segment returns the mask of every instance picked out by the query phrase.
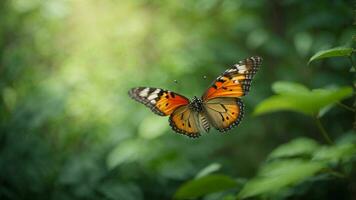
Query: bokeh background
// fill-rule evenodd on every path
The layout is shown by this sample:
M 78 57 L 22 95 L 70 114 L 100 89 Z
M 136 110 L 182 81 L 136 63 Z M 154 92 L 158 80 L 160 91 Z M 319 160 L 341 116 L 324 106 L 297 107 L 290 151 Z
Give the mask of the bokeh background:
M 351 85 L 353 76 L 344 66 L 349 64 L 347 59 L 339 58 L 316 62 L 311 66 L 307 65 L 309 58 L 317 51 L 337 46 L 352 46 L 352 36 L 355 32 L 352 1 L 332 0 L 270 0 L 199 0 L 195 1 L 103 0 L 0 0 L 0 132 L 0 199 L 170 199 L 181 184 L 193 178 L 202 169 L 212 163 L 217 163 L 221 166 L 220 173 L 243 180 L 253 177 L 261 164 L 275 147 L 297 137 L 308 137 L 324 143 L 314 122 L 301 114 L 289 112 L 280 112 L 259 116 L 253 115 L 254 108 L 262 101 L 272 95 L 271 84 L 281 80 L 301 83 L 310 88 Z M 230 66 L 240 60 L 257 54 L 265 60 L 255 78 L 249 95 L 243 98 L 246 105 L 245 117 L 239 127 L 223 135 L 214 130 L 198 139 L 193 139 L 174 133 L 169 127 L 167 118 L 157 116 L 128 97 L 127 92 L 131 87 L 146 86 L 165 88 L 187 96 L 200 96 L 215 78 Z M 333 139 L 352 129 L 353 113 L 335 107 L 322 120 Z M 327 189 L 336 185 L 325 183 L 316 196 L 325 197 Z M 337 184 L 343 195 L 348 186 L 342 182 Z M 299 192 L 304 195 L 311 191 Z M 345 102 L 352 106 L 351 100 Z

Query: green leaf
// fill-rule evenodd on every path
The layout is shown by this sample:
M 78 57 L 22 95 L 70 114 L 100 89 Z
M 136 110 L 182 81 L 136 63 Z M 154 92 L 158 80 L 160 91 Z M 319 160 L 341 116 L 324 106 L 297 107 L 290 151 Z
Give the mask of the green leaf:
M 223 200 L 236 200 L 236 199 L 235 195 L 229 194 L 225 196 L 224 195 Z
M 247 182 L 243 188 L 238 195 L 238 198 L 245 198 L 265 194 L 271 194 L 283 188 L 299 183 L 307 178 L 312 176 L 319 171 L 324 168 L 324 165 L 316 162 L 310 162 L 302 160 L 296 159 L 292 159 L 294 160 L 289 160 L 274 162 L 268 164 L 261 169 L 259 175 Z
M 217 163 L 211 163 L 211 164 L 202 169 L 196 176 L 195 178 L 200 178 L 207 175 L 219 170 L 221 168 L 221 164 Z
M 336 104 L 330 104 L 326 106 L 319 110 L 317 116 L 319 118 L 323 117 L 326 113 L 330 111 L 335 105 Z
M 303 85 L 298 83 L 282 81 L 276 81 L 272 86 L 272 90 L 277 94 L 287 94 L 304 93 L 309 92 L 309 89 Z
M 351 56 L 353 49 L 352 48 L 344 47 L 338 47 L 331 49 L 317 52 L 314 56 L 311 57 L 308 63 L 309 64 L 313 61 L 325 58 L 334 57 L 344 57 Z
M 306 155 L 311 155 L 319 148 L 319 144 L 313 140 L 312 139 L 304 138 L 299 138 L 287 143 L 282 145 L 273 150 L 270 154 L 268 158 L 269 159 L 273 159 L 277 158 L 288 157 Z
M 323 89 L 307 90 L 306 88 L 299 84 L 284 82 L 276 82 L 272 87 L 274 91 L 279 93 L 270 97 L 261 102 L 255 109 L 254 114 L 257 115 L 277 111 L 293 111 L 302 113 L 308 115 L 315 115 L 319 113 L 323 108 L 339 101 L 343 99 L 352 95 L 352 87 L 344 87 L 336 89 Z
M 344 144 L 339 144 L 335 146 L 326 146 L 322 148 L 314 154 L 313 160 L 321 161 L 325 161 L 331 163 L 336 163 L 340 161 L 346 161 L 350 160 L 353 156 L 356 156 L 356 144 L 352 143 L 348 143 Z
M 182 185 L 177 191 L 174 196 L 175 199 L 187 199 L 196 198 L 208 194 L 216 192 L 223 191 L 237 187 L 237 182 L 229 177 L 224 175 L 209 175 L 200 178 L 189 181 Z
M 345 144 L 349 144 L 351 143 L 356 144 L 356 130 L 353 130 L 353 129 L 345 133 L 343 133 L 343 135 L 339 138 L 337 140 L 337 144 L 340 145 Z
M 295 100 L 291 97 L 279 95 L 275 95 L 266 99 L 257 105 L 257 106 L 254 111 L 254 115 L 259 115 L 272 112 L 279 111 L 288 110 L 292 111 L 301 112 L 307 114 L 309 109 L 299 103 L 299 101 L 295 99 Z

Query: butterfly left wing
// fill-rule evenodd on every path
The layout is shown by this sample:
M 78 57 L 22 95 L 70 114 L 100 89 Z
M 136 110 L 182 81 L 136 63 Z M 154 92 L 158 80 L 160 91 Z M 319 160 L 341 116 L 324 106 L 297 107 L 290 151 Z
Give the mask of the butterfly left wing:
M 183 106 L 179 108 L 170 116 L 169 121 L 170 125 L 175 132 L 192 137 L 199 137 L 200 135 L 198 126 L 196 116 L 197 113 L 193 111 L 188 107 L 190 106 Z
M 136 88 L 132 88 L 129 92 L 129 96 L 135 100 L 145 105 L 151 109 L 155 114 L 162 116 L 164 116 L 172 114 L 177 108 L 181 106 L 187 105 L 189 104 L 189 100 L 185 97 L 176 93 L 166 90 L 158 88 L 142 87 L 138 87 Z
M 224 97 L 219 97 L 217 98 L 211 99 L 204 103 L 204 109 L 207 116 L 208 120 L 215 128 L 221 132 L 224 132 L 229 130 L 234 127 L 239 125 L 240 122 L 243 117 L 244 111 L 244 106 L 242 100 L 238 98 Z
M 233 66 L 233 68 L 226 70 L 222 75 L 217 78 L 204 94 L 202 97 L 203 101 L 204 101 L 218 97 L 240 97 L 245 95 L 249 93 L 251 82 L 253 78 L 260 66 L 262 62 L 262 57 L 254 56 L 241 61 Z
M 204 113 L 197 113 L 199 112 L 192 110 L 189 105 L 185 106 L 182 106 L 175 110 L 171 115 L 169 119 L 170 125 L 174 131 L 188 136 L 191 137 L 199 137 L 201 132 L 208 132 L 210 128 L 207 118 Z

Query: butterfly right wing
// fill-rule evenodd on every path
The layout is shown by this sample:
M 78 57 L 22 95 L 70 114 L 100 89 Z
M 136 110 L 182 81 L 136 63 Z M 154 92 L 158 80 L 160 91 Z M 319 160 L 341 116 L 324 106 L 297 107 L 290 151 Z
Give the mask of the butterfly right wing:
M 157 88 L 143 87 L 138 87 L 136 88 L 132 88 L 129 92 L 129 96 L 135 100 L 145 105 L 151 109 L 155 114 L 162 116 L 164 116 L 172 114 L 175 110 L 181 106 L 184 106 L 189 104 L 189 100 L 185 97 L 176 93 L 166 90 Z
M 219 97 L 239 97 L 247 95 L 250 89 L 251 82 L 254 76 L 258 70 L 262 62 L 262 57 L 254 56 L 241 61 L 237 64 L 235 64 L 232 68 L 227 70 L 213 82 L 213 83 L 206 91 L 202 97 L 203 101 L 207 101 L 207 100 Z
M 211 99 L 204 103 L 204 109 L 208 119 L 212 126 L 221 132 L 223 132 L 227 131 L 236 126 L 238 126 L 243 117 L 244 111 L 244 106 L 242 100 L 238 98 L 224 97 L 219 97 L 217 98 Z

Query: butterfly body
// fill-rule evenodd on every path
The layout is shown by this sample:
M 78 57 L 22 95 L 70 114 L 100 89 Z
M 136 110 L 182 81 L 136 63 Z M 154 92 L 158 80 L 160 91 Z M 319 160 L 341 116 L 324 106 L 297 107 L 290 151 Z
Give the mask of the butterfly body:
M 133 88 L 129 92 L 129 96 L 150 108 L 156 114 L 163 116 L 169 115 L 169 123 L 173 130 L 179 133 L 192 137 L 199 137 L 200 133 L 209 132 L 211 126 L 221 132 L 225 132 L 238 125 L 243 117 L 244 111 L 244 104 L 240 98 L 249 92 L 251 80 L 257 71 L 263 59 L 256 56 L 245 59 L 236 64 L 230 69 L 226 70 L 223 74 L 218 77 L 200 98 L 195 96 L 190 100 L 187 98 L 171 91 L 158 88 L 142 87 Z
M 203 110 L 203 101 L 197 97 L 195 95 L 192 99 L 192 100 L 189 105 L 189 108 L 196 112 L 201 113 Z

